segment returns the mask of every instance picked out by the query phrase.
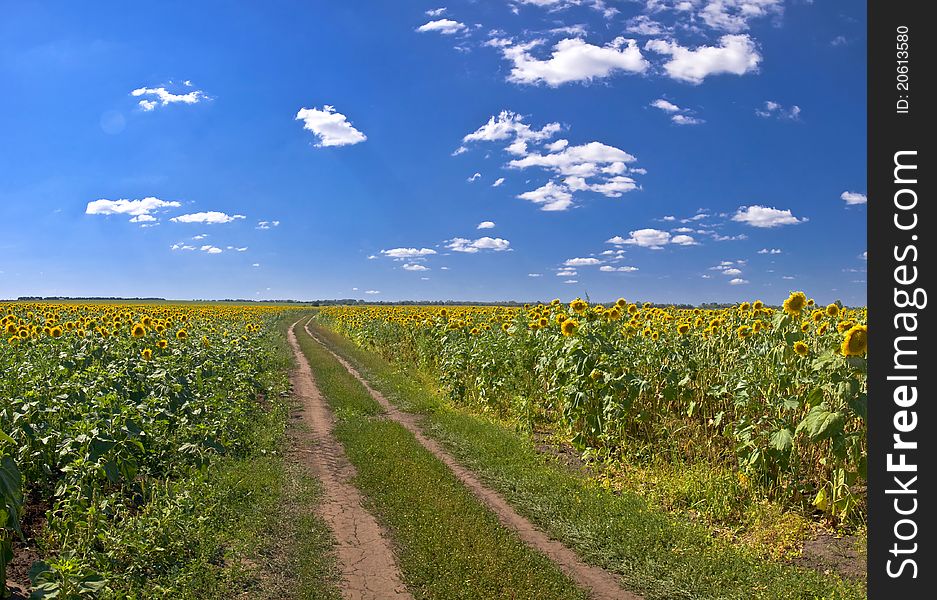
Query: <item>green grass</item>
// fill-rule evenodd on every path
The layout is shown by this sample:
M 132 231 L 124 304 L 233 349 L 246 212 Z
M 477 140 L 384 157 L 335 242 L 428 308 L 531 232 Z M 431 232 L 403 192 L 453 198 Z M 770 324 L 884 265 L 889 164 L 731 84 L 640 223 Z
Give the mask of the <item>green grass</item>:
M 651 599 L 758 598 L 865 598 L 864 584 L 764 559 L 754 551 L 713 536 L 708 528 L 649 505 L 639 495 L 626 491 L 616 493 L 561 465 L 556 460 L 537 452 L 529 438 L 495 421 L 453 408 L 422 383 L 419 373 L 400 365 L 392 365 L 373 353 L 359 349 L 350 340 L 318 326 L 315 332 L 335 351 L 357 367 L 375 387 L 401 408 L 425 416 L 425 432 L 439 440 L 462 462 L 503 495 L 520 512 L 577 551 L 586 560 L 622 575 L 629 587 Z
M 354 483 L 368 500 L 369 507 L 388 530 L 397 545 L 397 554 L 404 580 L 415 598 L 505 598 L 520 599 L 585 598 L 585 594 L 577 588 L 546 557 L 532 551 L 512 532 L 501 526 L 497 520 L 455 477 L 446 466 L 428 452 L 400 424 L 381 418 L 382 410 L 363 387 L 323 348 L 298 327 L 295 331 L 322 393 L 327 399 L 337 419 L 334 432 L 357 471 Z

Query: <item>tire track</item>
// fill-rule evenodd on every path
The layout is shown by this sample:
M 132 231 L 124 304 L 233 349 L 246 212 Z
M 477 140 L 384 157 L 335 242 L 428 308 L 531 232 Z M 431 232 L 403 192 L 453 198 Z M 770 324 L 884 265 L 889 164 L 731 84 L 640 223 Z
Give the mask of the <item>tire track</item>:
M 500 494 L 484 485 L 473 472 L 459 464 L 439 443 L 424 434 L 415 415 L 401 411 L 370 385 L 353 366 L 310 331 L 307 323 L 303 326 L 307 334 L 326 349 L 336 360 L 366 388 L 369 393 L 385 410 L 388 418 L 401 424 L 430 452 L 450 469 L 453 473 L 472 493 L 492 511 L 503 525 L 515 531 L 528 546 L 548 557 L 574 582 L 589 591 L 595 600 L 644 600 L 641 596 L 622 589 L 617 576 L 601 568 L 584 563 L 574 552 L 559 541 L 551 538 L 535 527 L 533 523 L 518 513 Z
M 302 407 L 302 419 L 309 431 L 299 436 L 304 446 L 299 453 L 299 460 L 322 482 L 323 500 L 317 511 L 330 528 L 336 541 L 336 551 L 342 576 L 342 596 L 348 600 L 413 599 L 404 584 L 392 550 L 390 540 L 375 519 L 363 506 L 361 494 L 351 482 L 355 472 L 342 447 L 332 434 L 333 417 L 314 380 L 308 361 L 300 348 L 293 330 L 298 321 L 288 329 L 288 339 L 296 360 L 296 369 L 291 373 L 294 395 Z

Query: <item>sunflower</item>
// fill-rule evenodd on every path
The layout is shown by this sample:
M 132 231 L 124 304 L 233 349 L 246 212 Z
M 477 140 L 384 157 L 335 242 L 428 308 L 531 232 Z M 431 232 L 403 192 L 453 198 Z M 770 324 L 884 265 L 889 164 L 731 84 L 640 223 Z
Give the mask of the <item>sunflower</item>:
M 840 309 L 837 304 L 833 303 L 828 305 L 825 310 L 827 315 L 831 317 L 835 317 L 839 315 Z
M 481 332 L 480 331 L 478 328 L 474 327 L 470 330 L 470 334 L 473 335 L 477 335 Z
M 845 320 L 837 323 L 837 329 L 840 333 L 844 333 L 856 325 L 856 322 L 851 320 Z
M 508 332 L 511 326 L 512 325 L 508 322 L 505 322 L 501 324 L 501 327 L 502 331 L 507 332 Z
M 55 326 L 50 329 L 49 335 L 54 338 L 57 338 L 62 336 L 63 332 L 62 328 L 59 326 Z
M 678 333 L 681 335 L 686 335 L 689 331 L 691 326 L 687 323 L 680 323 L 677 328 Z
M 167 340 L 163 339 L 164 340 L 159 340 L 157 343 L 158 348 L 163 349 L 165 349 L 168 345 L 168 344 Z
M 742 302 L 739 308 L 741 311 L 746 312 L 750 310 L 751 306 L 748 302 Z
M 807 300 L 805 294 L 802 292 L 792 292 L 789 297 L 783 303 L 783 307 L 784 311 L 793 316 L 798 316 L 807 304 Z
M 203 336 L 203 337 L 201 340 L 202 345 L 207 348 L 208 347 L 210 346 L 210 342 L 207 336 Z
M 747 325 L 742 325 L 737 328 L 737 336 L 741 339 L 746 339 L 752 335 L 752 328 Z
M 616 306 L 616 307 L 609 310 L 605 313 L 609 320 L 617 320 L 621 317 L 621 313 L 620 309 Z
M 616 300 L 615 304 L 619 309 L 623 309 L 627 307 L 628 303 L 627 302 L 624 298 L 618 298 L 620 299 Z
M 801 356 L 805 356 L 808 354 L 809 350 L 808 346 L 802 341 L 797 341 L 794 345 L 794 350 L 797 354 Z
M 152 357 L 153 351 L 149 348 L 147 348 L 143 350 L 142 349 L 141 354 L 144 360 L 150 360 Z
M 146 333 L 146 329 L 142 323 L 138 323 L 133 325 L 131 332 L 134 338 L 139 338 L 143 337 Z
M 659 332 L 655 331 L 651 334 L 651 337 L 654 342 L 655 341 L 659 340 L 660 334 Z
M 805 333 L 809 331 L 810 323 L 809 321 L 806 321 L 801 324 L 801 332 Z
M 636 314 L 639 310 L 636 304 L 629 304 L 627 310 L 628 313 L 632 315 Z
M 598 380 L 604 376 L 604 374 L 601 370 L 597 369 L 593 369 L 590 374 L 589 376 L 593 381 L 597 381 Z
M 548 318 L 544 317 L 542 317 L 538 320 L 538 324 L 540 328 L 544 328 L 548 326 L 549 322 Z
M 841 346 L 841 351 L 844 356 L 861 356 L 866 354 L 868 346 L 867 329 L 867 325 L 856 325 L 847 331 Z
M 752 327 L 753 333 L 757 333 L 763 328 L 764 324 L 764 322 L 759 319 L 755 321 L 752 325 Z
M 821 335 L 825 334 L 829 327 L 829 323 L 822 323 L 817 329 L 817 335 Z
M 588 303 L 578 298 L 570 303 L 570 307 L 576 314 L 580 314 L 584 312 L 589 307 Z
M 176 338 L 182 340 L 182 339 L 186 339 L 188 336 L 187 330 L 183 329 L 179 329 L 176 334 Z
M 760 300 L 756 300 L 751 307 L 755 310 L 760 310 L 764 307 L 764 303 Z
M 566 319 L 561 325 L 561 331 L 563 335 L 569 337 L 575 335 L 579 325 L 578 321 L 574 319 Z
M 811 317 L 814 322 L 818 322 L 822 321 L 825 315 L 826 314 L 824 310 L 821 310 L 817 309 L 819 310 L 814 310 L 811 316 Z

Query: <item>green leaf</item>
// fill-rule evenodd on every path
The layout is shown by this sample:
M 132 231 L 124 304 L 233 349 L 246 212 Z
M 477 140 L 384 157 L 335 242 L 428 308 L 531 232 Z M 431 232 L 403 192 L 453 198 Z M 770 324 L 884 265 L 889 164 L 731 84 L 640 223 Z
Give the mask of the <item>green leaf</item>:
M 793 443 L 793 435 L 789 428 L 785 428 L 775 432 L 771 435 L 770 442 L 773 448 L 781 452 L 786 453 L 791 450 Z
M 804 420 L 798 426 L 798 431 L 804 429 L 812 441 L 819 441 L 832 437 L 838 434 L 842 431 L 845 420 L 843 414 L 837 411 L 831 412 L 825 403 L 811 408 Z

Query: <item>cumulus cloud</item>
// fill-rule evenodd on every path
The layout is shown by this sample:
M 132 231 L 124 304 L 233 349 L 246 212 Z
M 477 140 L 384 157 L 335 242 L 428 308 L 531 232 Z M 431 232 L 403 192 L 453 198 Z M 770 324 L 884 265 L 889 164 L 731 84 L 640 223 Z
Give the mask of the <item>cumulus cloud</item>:
M 403 264 L 403 269 L 410 271 L 427 271 L 431 269 L 423 265 L 414 263 Z
M 148 112 L 154 110 L 155 108 L 177 103 L 186 104 L 195 104 L 209 97 L 199 90 L 193 90 L 183 94 L 175 94 L 170 92 L 164 87 L 152 88 L 142 87 L 133 90 L 130 94 L 134 97 L 145 97 L 139 101 L 139 105 L 143 110 Z M 192 85 L 187 80 L 186 85 Z M 154 99 L 146 99 L 147 96 Z
M 632 266 L 621 266 L 617 267 L 606 265 L 604 265 L 599 268 L 600 271 L 605 272 L 634 272 L 640 270 L 636 267 Z
M 373 295 L 380 294 L 381 292 L 377 290 L 367 290 L 366 289 L 365 294 Z
M 492 221 L 483 221 L 477 225 L 477 229 L 490 229 L 495 227 L 495 223 Z
M 557 271 L 556 276 L 561 277 L 573 277 L 578 275 L 577 270 L 567 268 L 563 268 Z
M 675 113 L 680 112 L 684 109 L 667 100 L 660 98 L 652 102 L 651 106 L 659 109 L 669 113 Z
M 316 147 L 323 147 L 353 145 L 365 141 L 368 137 L 352 125 L 343 114 L 337 112 L 332 105 L 325 105 L 321 108 L 301 108 L 294 119 L 304 121 L 304 129 L 311 131 L 320 140 Z
M 131 217 L 130 222 L 137 223 L 151 223 L 157 220 L 153 213 L 170 208 L 179 208 L 181 204 L 175 201 L 165 201 L 152 196 L 141 199 L 131 200 L 124 199 L 114 200 L 100 199 L 87 203 L 85 214 L 92 215 L 127 215 Z
M 475 172 L 473 175 L 466 179 L 469 183 L 473 182 L 481 177 L 481 175 L 479 172 Z
M 434 17 L 438 17 L 446 12 L 446 7 L 438 7 L 440 8 L 426 10 L 425 13 L 427 16 Z
M 590 257 L 583 258 L 572 258 L 565 261 L 564 265 L 568 267 L 588 266 L 601 264 L 601 261 L 598 259 Z
M 271 221 L 259 221 L 255 229 L 264 230 L 268 230 L 275 227 L 279 226 L 280 222 L 279 220 L 275 220 Z
M 783 13 L 783 0 L 709 0 L 698 14 L 707 25 L 711 28 L 732 33 L 737 33 L 748 29 L 750 20 Z
M 574 284 L 578 283 L 578 280 L 571 279 L 563 281 L 564 284 Z
M 651 228 L 643 229 L 632 231 L 627 239 L 620 236 L 616 236 L 607 240 L 606 243 L 617 245 L 623 245 L 628 244 L 658 250 L 662 249 L 664 245 L 671 244 L 680 245 L 684 246 L 697 245 L 698 243 L 693 237 L 686 235 L 671 236 L 669 232 Z
M 237 214 L 233 215 L 229 215 L 223 212 L 217 211 L 206 211 L 204 212 L 190 213 L 171 218 L 171 222 L 182 223 L 225 224 L 237 220 L 247 218 L 243 215 Z
M 408 248 L 403 247 L 386 250 L 380 250 L 382 255 L 397 259 L 408 259 L 424 257 L 437 254 L 435 250 L 428 248 Z
M 502 185 L 504 183 L 505 179 L 504 177 L 499 177 L 501 178 L 496 179 L 492 185 L 492 187 L 498 187 Z
M 446 247 L 453 251 L 467 253 L 476 253 L 483 250 L 489 250 L 498 252 L 510 249 L 510 241 L 499 238 L 493 238 L 485 236 L 474 240 L 463 238 L 454 238 L 448 241 Z
M 211 245 L 204 245 L 200 247 L 200 250 L 209 254 L 218 254 L 222 253 L 222 249 Z
M 450 35 L 458 33 L 466 29 L 466 27 L 463 23 L 449 19 L 439 19 L 430 21 L 417 28 L 417 32 L 437 32 L 446 35 Z
M 644 48 L 671 57 L 663 66 L 667 75 L 673 79 L 694 84 L 702 83 L 709 76 L 723 74 L 743 75 L 756 70 L 762 59 L 754 42 L 747 34 L 741 35 L 726 35 L 721 37 L 718 46 L 702 46 L 692 49 L 679 45 L 676 41 L 649 40 Z
M 779 119 L 798 120 L 802 111 L 800 107 L 796 105 L 789 107 L 785 107 L 778 103 L 770 100 L 765 102 L 762 108 L 755 110 L 755 114 L 760 117 L 765 118 L 775 117 Z
M 840 198 L 845 201 L 847 205 L 859 205 L 867 203 L 867 198 L 865 194 L 855 192 L 845 191 L 841 194 Z
M 489 41 L 488 45 L 499 48 L 504 58 L 514 64 L 507 80 L 517 83 L 526 84 L 543 83 L 552 87 L 572 82 L 585 82 L 608 77 L 618 72 L 643 73 L 649 66 L 635 40 L 618 37 L 605 46 L 594 46 L 577 37 L 564 39 L 553 45 L 551 57 L 542 60 L 532 56 L 531 50 L 544 44 L 544 40 L 540 39 L 524 43 L 515 43 L 511 40 L 496 38 Z
M 541 206 L 541 210 L 548 211 L 561 211 L 566 210 L 572 206 L 572 194 L 567 190 L 565 186 L 550 181 L 537 189 L 522 193 L 517 196 L 518 198 L 531 201 Z
M 542 274 L 540 273 L 528 273 L 528 277 L 535 278 L 543 277 L 542 276 Z
M 772 228 L 784 225 L 793 225 L 805 222 L 806 218 L 798 218 L 792 215 L 791 210 L 782 210 L 771 207 L 767 207 L 758 205 L 740 207 L 736 213 L 732 218 L 733 221 L 745 223 L 751 226 L 762 228 Z
M 633 169 L 627 166 L 637 160 L 634 156 L 619 148 L 598 142 L 571 146 L 566 138 L 549 143 L 546 142 L 562 128 L 558 123 L 550 123 L 538 130 L 530 127 L 519 114 L 504 110 L 499 115 L 490 117 L 486 124 L 463 138 L 463 144 L 481 141 L 507 142 L 505 151 L 516 156 L 505 165 L 509 168 L 520 169 L 540 168 L 551 174 L 551 179 L 536 189 L 521 193 L 516 197 L 533 202 L 545 211 L 563 211 L 573 206 L 573 191 L 592 191 L 610 197 L 618 197 L 625 193 L 640 188 L 634 179 L 624 173 L 638 173 L 639 169 Z M 544 150 L 539 151 L 531 146 L 538 146 Z
M 731 285 L 740 285 L 747 284 L 750 282 L 749 281 L 742 278 L 734 278 L 729 281 L 730 286 Z
M 763 248 L 756 253 L 761 254 L 766 254 L 775 255 L 780 254 L 782 253 L 781 249 L 775 248 L 767 249 L 769 248 Z

